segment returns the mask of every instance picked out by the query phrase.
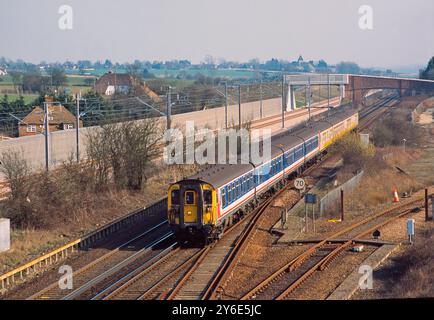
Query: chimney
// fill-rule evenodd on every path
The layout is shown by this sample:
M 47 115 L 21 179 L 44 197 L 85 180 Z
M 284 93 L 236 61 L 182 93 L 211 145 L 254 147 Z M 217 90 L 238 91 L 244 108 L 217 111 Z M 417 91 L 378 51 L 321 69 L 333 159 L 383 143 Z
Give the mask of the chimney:
M 47 106 L 51 106 L 53 102 L 53 97 L 51 96 L 46 95 L 45 97 L 45 101 L 47 104 Z

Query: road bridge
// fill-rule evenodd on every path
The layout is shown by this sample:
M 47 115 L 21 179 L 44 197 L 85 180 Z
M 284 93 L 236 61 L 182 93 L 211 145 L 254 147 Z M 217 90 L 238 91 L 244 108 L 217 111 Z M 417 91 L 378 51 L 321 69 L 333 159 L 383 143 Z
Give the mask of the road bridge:
M 398 78 L 375 76 L 360 75 L 340 74 L 306 74 L 304 75 L 286 75 L 285 80 L 288 86 L 287 110 L 295 110 L 295 101 L 294 88 L 297 86 L 304 86 L 309 87 L 315 85 L 337 85 L 341 87 L 340 94 L 341 98 L 348 97 L 352 100 L 355 105 L 363 104 L 363 98 L 370 90 L 387 89 L 397 90 L 400 97 L 419 94 L 425 94 L 430 92 L 434 92 L 434 81 L 411 78 Z

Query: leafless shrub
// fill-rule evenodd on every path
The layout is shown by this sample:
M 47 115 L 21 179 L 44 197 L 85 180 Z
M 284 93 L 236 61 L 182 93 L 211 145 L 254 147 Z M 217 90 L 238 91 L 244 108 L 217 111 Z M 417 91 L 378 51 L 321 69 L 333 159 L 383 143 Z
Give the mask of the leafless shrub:
M 421 129 L 412 123 L 408 116 L 405 112 L 395 112 L 389 117 L 377 123 L 378 124 L 374 127 L 373 136 L 373 140 L 375 145 L 381 147 L 392 145 L 402 145 L 405 138 L 407 146 L 418 145 L 420 142 L 422 137 L 422 133 Z
M 11 197 L 14 199 L 26 199 L 31 189 L 31 185 L 28 180 L 29 175 L 31 170 L 29 165 L 27 161 L 23 156 L 22 152 L 14 151 L 9 151 L 4 153 L 0 157 L 0 172 L 4 174 L 9 183 L 11 191 Z
M 139 121 L 105 125 L 99 130 L 90 134 L 87 151 L 92 166 L 94 170 L 95 186 L 100 189 L 107 185 L 111 176 L 116 186 L 121 188 L 126 187 L 132 190 L 138 190 L 142 188 L 144 179 L 146 178 L 147 170 L 151 165 L 152 160 L 159 156 L 160 151 L 159 146 L 162 134 L 160 125 L 156 121 L 150 120 Z
M 88 158 L 90 162 L 90 166 L 93 173 L 93 183 L 96 190 L 102 190 L 107 184 L 109 180 L 110 168 L 109 148 L 105 140 L 106 136 L 106 131 L 102 130 L 97 130 L 88 132 L 88 142 L 86 150 Z
M 122 132 L 122 137 L 124 141 L 124 153 L 124 168 L 126 175 L 128 188 L 136 190 L 141 189 L 143 185 L 143 181 L 146 177 L 147 171 L 146 173 L 147 166 L 151 164 L 151 161 L 160 155 L 159 144 L 161 136 L 161 132 L 159 127 L 152 119 L 140 122 L 130 122 L 122 124 L 121 128 Z
M 29 164 L 23 156 L 22 152 L 14 151 L 7 151 L 0 156 L 0 170 L 9 182 L 10 192 L 9 198 L 6 202 L 2 203 L 1 210 L 4 216 L 11 219 L 12 225 L 22 227 L 37 226 L 41 224 L 39 217 L 33 211 L 28 199 L 34 185 L 30 175 L 31 170 Z

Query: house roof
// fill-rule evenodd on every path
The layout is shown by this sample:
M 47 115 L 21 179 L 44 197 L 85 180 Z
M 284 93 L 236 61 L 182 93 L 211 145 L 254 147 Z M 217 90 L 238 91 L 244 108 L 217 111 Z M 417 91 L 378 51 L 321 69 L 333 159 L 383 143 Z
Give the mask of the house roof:
M 109 72 L 100 77 L 96 82 L 96 85 L 103 85 L 107 87 L 108 85 L 125 86 L 131 86 L 133 85 L 133 81 L 132 77 L 128 74 L 115 73 Z
M 49 123 L 52 124 L 75 123 L 76 119 L 74 115 L 62 105 L 48 105 L 49 118 L 50 116 Z M 40 107 L 36 106 L 22 121 L 23 123 L 28 124 L 33 124 L 42 125 L 44 122 L 44 110 Z

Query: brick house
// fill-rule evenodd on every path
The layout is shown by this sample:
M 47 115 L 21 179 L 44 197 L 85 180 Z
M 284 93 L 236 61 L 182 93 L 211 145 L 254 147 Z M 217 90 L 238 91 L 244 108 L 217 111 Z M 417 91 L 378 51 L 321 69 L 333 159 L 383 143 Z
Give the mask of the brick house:
M 102 95 L 110 96 L 115 93 L 119 93 L 128 94 L 133 90 L 134 86 L 134 79 L 128 74 L 114 73 L 110 71 L 102 76 L 96 81 L 95 86 L 95 91 Z
M 163 101 L 156 93 L 149 88 L 147 84 L 141 81 L 135 79 L 128 74 L 114 73 L 110 71 L 102 76 L 96 81 L 94 89 L 99 94 L 107 96 L 111 96 L 117 93 L 125 94 L 134 93 L 138 95 L 142 94 L 146 95 L 156 103 Z
M 49 130 L 51 132 L 62 130 L 70 130 L 75 129 L 76 125 L 76 119 L 74 115 L 66 108 L 62 105 L 58 104 L 54 104 L 52 97 L 46 97 L 46 101 L 48 110 L 48 114 Z M 39 134 L 44 133 L 44 111 L 42 107 L 37 106 L 21 121 L 20 121 L 18 125 L 19 137 L 35 135 Z M 82 121 L 80 121 L 80 127 L 84 126 L 83 125 Z

